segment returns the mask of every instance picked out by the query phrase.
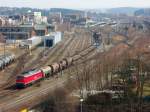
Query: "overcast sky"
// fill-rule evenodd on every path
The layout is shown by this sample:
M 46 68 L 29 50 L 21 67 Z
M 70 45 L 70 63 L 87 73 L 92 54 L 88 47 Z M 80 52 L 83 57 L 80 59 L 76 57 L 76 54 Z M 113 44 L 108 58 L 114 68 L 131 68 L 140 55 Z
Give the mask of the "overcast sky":
M 4 6 L 19 7 L 25 7 L 42 8 L 66 8 L 81 9 L 85 9 L 104 8 L 121 7 L 148 7 L 149 9 L 150 5 L 150 0 L 0 0 L 0 6 Z

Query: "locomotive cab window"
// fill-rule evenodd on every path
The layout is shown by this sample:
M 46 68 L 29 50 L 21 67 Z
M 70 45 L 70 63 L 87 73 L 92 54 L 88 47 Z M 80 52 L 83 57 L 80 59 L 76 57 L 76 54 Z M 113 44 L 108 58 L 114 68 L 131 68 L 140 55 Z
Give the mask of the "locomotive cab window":
M 17 79 L 18 80 L 22 80 L 24 78 L 22 76 L 18 76 Z

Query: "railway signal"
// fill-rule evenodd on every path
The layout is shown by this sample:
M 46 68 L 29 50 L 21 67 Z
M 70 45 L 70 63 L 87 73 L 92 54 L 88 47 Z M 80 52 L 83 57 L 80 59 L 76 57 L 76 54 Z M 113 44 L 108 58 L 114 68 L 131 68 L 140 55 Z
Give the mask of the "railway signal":
M 93 40 L 94 44 L 96 47 L 100 46 L 101 42 L 102 42 L 101 35 L 100 33 L 94 32 L 93 33 Z

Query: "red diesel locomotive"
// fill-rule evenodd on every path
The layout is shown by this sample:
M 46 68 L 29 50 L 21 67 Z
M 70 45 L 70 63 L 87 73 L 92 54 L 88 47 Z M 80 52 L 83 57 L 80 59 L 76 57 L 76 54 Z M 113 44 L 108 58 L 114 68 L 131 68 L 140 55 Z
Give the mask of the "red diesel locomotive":
M 16 82 L 16 86 L 19 87 L 25 87 L 32 84 L 37 81 L 45 77 L 45 73 L 44 75 L 43 72 L 40 70 L 34 69 L 36 70 L 31 70 L 27 72 L 22 73 L 21 75 L 17 76 Z

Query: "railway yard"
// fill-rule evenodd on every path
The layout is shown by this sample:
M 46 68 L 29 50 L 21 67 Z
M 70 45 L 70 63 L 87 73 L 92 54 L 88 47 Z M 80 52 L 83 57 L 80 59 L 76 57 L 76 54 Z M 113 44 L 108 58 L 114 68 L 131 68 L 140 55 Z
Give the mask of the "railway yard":
M 51 48 L 36 48 L 31 51 L 32 52 L 31 56 L 28 51 L 26 51 L 19 56 L 18 57 L 16 61 L 5 69 L 1 71 L 2 76 L 0 80 L 2 80 L 0 86 L 1 86 L 0 90 L 0 109 L 3 111 L 9 111 L 10 108 L 12 112 L 13 107 L 15 110 L 17 106 L 18 107 L 19 107 L 19 110 L 22 105 L 26 104 L 27 100 L 26 101 L 23 99 L 29 99 L 29 102 L 33 97 L 33 101 L 35 100 L 34 98 L 39 96 L 40 97 L 41 96 L 52 89 L 53 89 L 57 86 L 58 87 L 63 85 L 67 79 L 66 77 L 71 77 L 71 73 L 70 75 L 67 70 L 64 71 L 62 76 L 58 76 L 58 78 L 54 77 L 51 77 L 50 79 L 40 82 L 40 88 L 35 87 L 37 86 L 32 86 L 23 90 L 19 90 L 14 87 L 16 78 L 17 75 L 24 71 L 31 69 L 31 68 L 40 67 L 56 62 L 60 61 L 64 58 L 68 57 L 72 57 L 76 55 L 82 55 L 82 58 L 84 58 L 84 56 L 87 60 L 96 50 L 91 44 L 91 35 L 89 31 L 88 33 L 88 30 L 81 29 L 81 31 L 79 30 L 76 31 L 76 35 L 75 33 L 71 33 L 65 37 L 64 37 L 62 41 L 53 47 Z M 90 49 L 85 53 L 81 53 L 87 50 L 88 49 Z M 77 59 L 81 61 L 85 59 Z M 19 103 L 20 107 L 18 106 Z
M 77 74 L 75 69 L 77 65 L 80 72 L 84 71 L 85 62 L 86 63 L 91 63 L 87 65 L 92 65 L 92 63 L 96 63 L 97 59 L 98 59 L 103 62 L 104 60 L 100 57 L 104 57 L 109 59 L 114 56 L 119 59 L 119 56 L 123 54 L 121 53 L 127 50 L 138 40 L 141 35 L 140 34 L 134 38 L 130 40 L 127 40 L 123 35 L 119 36 L 116 37 L 115 43 L 107 45 L 104 39 L 107 37 L 107 32 L 105 32 L 101 31 L 101 40 L 102 38 L 100 45 L 98 46 L 93 45 L 93 40 L 91 31 L 88 30 L 90 29 L 82 28 L 78 28 L 76 29 L 75 29 L 71 32 L 67 32 L 64 36 L 61 42 L 57 43 L 55 46 L 48 48 L 40 47 L 40 46 L 35 48 L 30 51 L 25 49 L 25 50 L 18 50 L 16 53 L 17 56 L 15 62 L 5 68 L 4 70 L 0 71 L 0 106 L 0 112 L 16 112 L 23 108 L 31 108 L 38 104 L 43 100 L 41 99 L 49 93 L 49 92 L 53 91 L 57 88 L 60 88 L 64 86 L 68 80 L 73 80 L 77 78 L 76 74 Z M 51 64 L 57 62 L 57 63 L 61 61 L 65 58 L 68 59 L 70 56 L 73 60 L 73 64 L 72 64 L 65 69 L 58 72 L 48 78 L 36 83 L 29 87 L 22 89 L 17 89 L 15 85 L 16 79 L 16 77 L 20 74 L 25 71 L 29 71 L 32 68 L 40 68 Z M 103 85 L 105 85 L 106 81 L 103 81 Z M 120 38 L 122 39 L 123 37 L 124 41 L 120 40 Z M 117 34 L 115 31 L 115 35 Z
M 148 8 L 148 2 L 129 1 L 122 1 L 120 2 L 108 0 L 103 2 L 101 1 L 65 1 L 61 2 L 57 0 L 55 1 L 42 0 L 37 2 L 34 0 L 21 1 L 17 0 L 7 0 L 3 1 L 0 0 L 0 112 L 150 112 L 150 8 Z
M 90 51 L 83 55 L 81 60 L 84 60 L 92 57 L 97 52 L 95 48 L 92 45 L 91 36 L 90 32 L 86 31 L 82 31 L 82 33 L 80 30 L 75 33 L 77 34 L 72 33 L 66 37 L 59 43 L 55 46 L 51 48 L 42 49 L 38 48 L 32 50 L 32 55 L 28 52 L 23 53 L 21 56 L 19 56 L 17 61 L 13 64 L 1 72 L 4 73 L 9 78 L 4 77 L 4 82 L 1 86 L 1 91 L 0 95 L 1 101 L 0 100 L 1 110 L 5 110 L 7 111 L 10 109 L 14 108 L 19 105 L 27 105 L 26 103 L 33 100 L 34 101 L 36 97 L 41 96 L 52 89 L 54 89 L 57 87 L 61 87 L 65 82 L 67 75 L 71 76 L 66 69 L 65 71 L 61 77 L 61 78 L 52 77 L 50 80 L 43 81 L 41 84 L 42 85 L 39 89 L 35 86 L 30 87 L 23 90 L 18 90 L 14 88 L 16 76 L 22 72 L 30 69 L 31 68 L 37 67 L 41 67 L 57 61 L 57 62 L 63 59 L 63 58 L 73 56 L 77 54 L 82 54 L 82 51 L 83 53 L 85 49 L 90 49 Z M 12 99 L 13 97 L 13 100 L 9 100 Z M 81 34 L 84 33 L 86 34 Z

